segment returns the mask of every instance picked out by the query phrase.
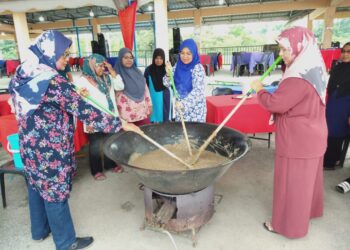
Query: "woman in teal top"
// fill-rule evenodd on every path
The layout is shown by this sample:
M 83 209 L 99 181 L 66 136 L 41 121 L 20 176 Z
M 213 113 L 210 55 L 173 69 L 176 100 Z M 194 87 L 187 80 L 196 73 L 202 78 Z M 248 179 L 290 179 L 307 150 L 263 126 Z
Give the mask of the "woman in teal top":
M 153 122 L 162 122 L 171 120 L 171 114 L 170 109 L 171 111 L 170 93 L 168 89 L 163 84 L 163 78 L 166 73 L 165 68 L 165 54 L 163 49 L 158 48 L 154 50 L 152 64 L 148 66 L 145 70 L 144 75 L 146 79 L 147 84 L 149 88 L 153 106 L 153 111 L 150 119 L 152 123 Z

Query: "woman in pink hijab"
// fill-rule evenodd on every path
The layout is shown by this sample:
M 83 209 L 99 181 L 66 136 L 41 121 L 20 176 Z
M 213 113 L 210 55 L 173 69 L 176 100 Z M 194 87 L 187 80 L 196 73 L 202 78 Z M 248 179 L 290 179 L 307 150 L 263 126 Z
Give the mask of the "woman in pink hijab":
M 277 233 L 289 238 L 301 238 L 307 234 L 310 219 L 323 216 L 323 156 L 326 150 L 327 138 L 327 128 L 325 116 L 326 70 L 313 33 L 304 27 L 295 27 L 284 30 L 277 39 L 280 49 L 279 55 L 281 55 L 286 65 L 286 69 L 283 75 L 282 80 L 277 90 L 272 94 L 263 89 L 261 82 L 257 80 L 251 84 L 251 88 L 257 92 L 259 103 L 269 111 L 274 114 L 276 127 L 276 139 L 273 202 L 272 220 L 266 221 L 263 225 L 268 231 Z

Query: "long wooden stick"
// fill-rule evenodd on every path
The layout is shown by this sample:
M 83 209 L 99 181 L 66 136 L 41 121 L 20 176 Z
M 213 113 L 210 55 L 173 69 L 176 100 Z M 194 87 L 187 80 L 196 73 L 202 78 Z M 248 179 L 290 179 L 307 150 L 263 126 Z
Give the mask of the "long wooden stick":
M 192 152 L 188 136 L 187 131 L 184 120 L 181 108 L 176 105 L 176 109 L 177 109 L 179 113 L 182 126 L 185 138 L 186 143 L 189 151 L 189 155 L 192 156 Z M 173 89 L 176 100 L 176 103 L 179 98 L 179 96 L 176 89 L 174 81 L 172 72 L 170 72 L 170 76 L 171 86 Z
M 133 130 L 133 131 L 149 141 L 167 154 L 181 163 L 187 167 L 187 168 L 192 169 L 193 167 L 181 159 L 171 152 L 155 141 L 143 133 L 138 132 Z M 82 96 L 87 99 L 93 103 L 101 109 L 101 111 L 113 116 L 116 116 L 116 114 L 109 110 L 105 108 L 99 103 L 90 96 Z M 74 86 L 74 87 L 79 94 L 80 87 L 79 89 L 77 86 L 76 86 Z
M 187 163 L 171 152 L 161 145 L 145 134 L 144 133 L 140 133 L 136 131 L 132 131 L 138 134 L 153 144 L 161 150 L 163 151 L 171 157 L 175 159 L 184 165 L 189 169 L 191 169 L 194 167 Z
M 208 138 L 200 148 L 198 152 L 195 156 L 190 162 L 193 166 L 198 160 L 201 154 L 206 148 L 217 134 L 221 129 L 233 115 L 244 102 L 254 90 L 250 89 L 243 97 L 239 102 L 226 117 L 221 123 Z M 259 80 L 261 81 L 265 79 L 265 78 L 276 66 L 282 59 L 280 55 L 275 61 L 268 69 L 260 78 Z

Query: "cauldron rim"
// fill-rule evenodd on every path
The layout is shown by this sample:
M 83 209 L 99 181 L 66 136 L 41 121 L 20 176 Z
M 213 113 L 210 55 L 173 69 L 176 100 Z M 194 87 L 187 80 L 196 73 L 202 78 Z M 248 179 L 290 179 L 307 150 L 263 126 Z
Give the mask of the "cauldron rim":
M 185 165 L 183 170 L 161 170 L 144 168 L 128 164 L 123 161 L 117 160 L 116 162 L 121 165 L 123 165 L 129 168 L 133 169 L 137 169 L 143 171 L 150 171 L 154 173 L 170 173 L 193 172 L 200 171 L 204 169 L 213 169 L 226 167 L 229 163 L 230 165 L 234 162 L 238 160 L 244 156 L 248 153 L 249 153 L 249 149 L 251 148 L 251 143 L 248 137 L 241 132 L 237 130 L 228 127 L 224 127 L 221 129 L 227 129 L 232 130 L 238 132 L 243 135 L 248 143 L 248 146 L 245 151 L 236 158 L 232 159 L 226 158 L 229 159 L 229 160 L 213 166 L 202 168 L 187 169 Z M 114 135 L 113 134 L 113 138 L 117 138 L 126 134 L 130 133 L 134 133 L 135 132 L 127 131 L 121 131 Z M 153 126 L 156 124 L 147 124 L 140 126 L 141 130 L 144 128 Z M 196 124 L 204 124 L 202 123 L 196 122 L 186 122 L 187 125 L 187 123 Z M 204 123 L 209 125 L 217 126 L 217 124 L 209 123 Z M 154 151 L 160 149 L 157 147 L 153 150 L 152 150 L 148 152 Z M 179 122 L 172 122 L 175 123 L 181 123 Z

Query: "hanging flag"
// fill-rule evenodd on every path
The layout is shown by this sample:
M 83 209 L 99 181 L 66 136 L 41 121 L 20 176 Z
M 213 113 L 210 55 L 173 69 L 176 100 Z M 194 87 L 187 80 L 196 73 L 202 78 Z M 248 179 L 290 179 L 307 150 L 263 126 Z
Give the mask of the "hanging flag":
M 134 32 L 135 28 L 136 16 L 136 10 L 137 4 L 135 0 L 133 3 L 123 10 L 120 10 L 118 13 L 119 20 L 123 37 L 125 47 L 131 50 L 133 50 Z

